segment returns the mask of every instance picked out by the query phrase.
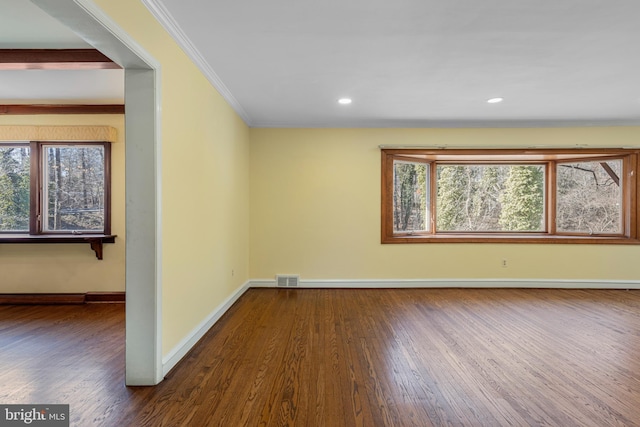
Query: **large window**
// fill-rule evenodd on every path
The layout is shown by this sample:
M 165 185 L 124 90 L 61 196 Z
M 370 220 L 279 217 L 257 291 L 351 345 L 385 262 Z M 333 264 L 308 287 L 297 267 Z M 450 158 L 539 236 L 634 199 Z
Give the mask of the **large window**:
M 639 212 L 637 174 L 640 150 L 586 149 L 560 150 L 401 150 L 383 149 L 382 155 L 382 243 L 425 242 L 560 242 L 639 243 L 637 225 Z
M 109 184 L 110 152 L 110 143 L 75 143 L 41 142 L 17 143 L 0 143 L 0 231 L 3 235 L 18 234 L 41 235 L 57 235 L 110 234 L 110 188 Z

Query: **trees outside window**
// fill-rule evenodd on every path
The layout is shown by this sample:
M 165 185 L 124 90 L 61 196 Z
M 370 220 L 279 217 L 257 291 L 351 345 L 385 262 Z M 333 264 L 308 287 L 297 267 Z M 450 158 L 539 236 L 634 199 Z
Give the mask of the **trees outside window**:
M 394 230 L 403 232 L 418 231 L 425 231 L 429 229 L 429 216 L 427 208 L 428 183 L 428 165 L 423 163 L 397 161 L 394 164 L 394 199 L 393 203 L 394 215 Z
M 382 225 L 382 242 L 387 243 L 400 242 L 471 241 L 569 242 L 638 243 L 638 190 L 637 175 L 639 150 L 559 150 L 383 150 Z
M 110 150 L 110 143 L 66 143 L 33 142 L 29 143 L 0 143 L 0 233 L 57 234 L 110 234 L 109 220 L 110 188 L 109 184 Z
M 62 147 L 53 145 L 44 145 L 43 172 L 43 201 L 45 206 L 43 224 L 43 231 L 85 231 L 100 232 L 104 229 L 105 211 L 105 175 L 104 146 L 70 146 Z
M 509 167 L 509 173 L 506 180 L 504 192 L 500 196 L 500 203 L 502 207 L 500 214 L 499 223 L 505 231 L 544 231 L 544 165 L 521 165 Z
M 30 190 L 30 154 L 28 145 L 8 145 L 0 145 L 0 232 L 28 232 L 29 228 Z
M 565 163 L 557 164 L 557 229 L 561 232 L 595 234 L 617 234 L 622 232 L 623 213 L 624 199 L 620 179 L 623 169 L 623 160 L 617 160 Z
M 438 165 L 437 186 L 437 231 L 495 232 L 504 231 L 540 231 L 544 224 L 543 212 L 544 202 L 543 194 L 544 178 L 544 166 L 498 165 L 454 165 L 445 164 Z

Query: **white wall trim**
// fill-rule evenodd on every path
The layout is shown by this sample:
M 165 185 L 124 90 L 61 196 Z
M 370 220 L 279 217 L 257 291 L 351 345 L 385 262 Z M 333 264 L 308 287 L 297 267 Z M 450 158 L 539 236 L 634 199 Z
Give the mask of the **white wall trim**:
M 237 100 L 198 50 L 193 44 L 172 16 L 161 0 L 140 0 L 147 8 L 199 69 L 207 79 L 236 112 L 245 122 L 248 126 L 252 126 L 251 120 L 248 114 Z
M 547 288 L 570 289 L 640 289 L 640 281 L 618 280 L 584 280 L 562 279 L 508 279 L 501 278 L 497 279 L 350 279 L 344 280 L 322 279 L 300 280 L 298 288 Z M 276 287 L 276 279 L 255 279 L 249 281 L 249 287 L 258 288 L 265 288 Z
M 249 288 L 249 282 L 246 282 L 232 293 L 228 298 L 217 307 L 198 325 L 188 334 L 166 355 L 162 358 L 163 376 L 167 374 L 171 369 L 177 365 L 180 361 L 223 315 Z
M 154 385 L 162 380 L 162 330 L 162 290 L 161 201 L 161 175 L 160 64 L 125 31 L 91 0 L 32 0 L 33 3 L 71 29 L 86 41 L 125 69 L 125 113 L 126 187 L 127 198 L 126 207 L 126 315 L 125 380 L 127 385 Z

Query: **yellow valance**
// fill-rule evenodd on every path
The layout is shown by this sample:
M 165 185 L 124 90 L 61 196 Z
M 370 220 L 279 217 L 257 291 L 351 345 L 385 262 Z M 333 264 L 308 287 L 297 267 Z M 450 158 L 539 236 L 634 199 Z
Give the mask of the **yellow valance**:
M 8 126 L 0 126 L 0 141 L 105 141 L 114 143 L 117 142 L 117 129 L 109 126 Z

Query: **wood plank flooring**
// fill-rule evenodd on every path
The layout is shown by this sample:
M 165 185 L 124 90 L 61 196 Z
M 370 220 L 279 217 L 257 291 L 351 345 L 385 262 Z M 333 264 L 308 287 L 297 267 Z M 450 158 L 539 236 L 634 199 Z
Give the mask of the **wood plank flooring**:
M 244 295 L 158 387 L 124 387 L 124 306 L 116 304 L 73 306 L 0 306 L 0 403 L 70 403 L 73 426 L 421 426 L 640 426 L 640 291 L 594 290 L 458 289 L 313 290 L 251 289 Z

